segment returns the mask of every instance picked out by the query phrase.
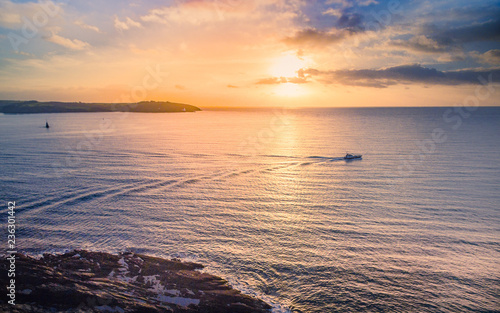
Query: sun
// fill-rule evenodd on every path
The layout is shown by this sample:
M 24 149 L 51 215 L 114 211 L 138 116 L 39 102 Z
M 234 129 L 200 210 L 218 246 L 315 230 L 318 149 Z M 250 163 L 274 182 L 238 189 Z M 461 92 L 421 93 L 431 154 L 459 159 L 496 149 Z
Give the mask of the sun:
M 297 75 L 297 71 L 305 67 L 306 61 L 294 55 L 290 54 L 286 54 L 275 59 L 270 69 L 270 74 L 275 77 L 293 77 Z
M 287 79 L 294 77 L 298 78 L 298 71 L 301 69 L 306 67 L 307 63 L 306 59 L 297 57 L 296 55 L 287 53 L 274 59 L 272 64 L 269 70 L 270 75 L 274 77 L 283 78 Z M 304 85 L 306 84 L 300 84 L 288 82 L 281 82 L 274 87 L 274 94 L 284 97 L 295 97 L 304 95 L 307 93 L 307 89 Z

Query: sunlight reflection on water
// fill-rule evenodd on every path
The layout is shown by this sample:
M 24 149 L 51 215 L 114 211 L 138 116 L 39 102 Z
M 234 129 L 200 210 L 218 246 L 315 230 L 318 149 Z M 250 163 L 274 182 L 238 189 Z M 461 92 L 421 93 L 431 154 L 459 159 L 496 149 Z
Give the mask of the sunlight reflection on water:
M 295 312 L 360 311 L 433 311 L 494 310 L 498 308 L 498 226 L 499 146 L 494 138 L 499 132 L 499 110 L 495 108 L 481 110 L 422 163 L 404 180 L 395 185 L 401 158 L 414 152 L 416 140 L 424 140 L 435 127 L 446 127 L 440 119 L 441 109 L 344 109 L 288 110 L 286 123 L 277 128 L 270 127 L 274 111 L 210 111 L 193 114 L 131 114 L 125 119 L 114 113 L 31 115 L 0 115 L 2 176 L 0 185 L 6 197 L 18 201 L 21 244 L 23 251 L 34 253 L 79 248 L 108 251 L 134 250 L 166 257 L 177 256 L 206 264 L 208 271 L 225 277 L 236 287 Z M 273 134 L 258 142 L 253 154 L 241 153 L 241 144 L 259 136 L 263 129 L 271 129 Z M 96 142 L 80 153 L 74 152 L 89 133 L 96 135 Z M 348 151 L 364 154 L 363 160 L 346 162 L 341 158 Z M 99 124 L 103 119 L 112 121 L 113 128 L 100 133 Z M 54 162 L 64 164 L 59 178 L 54 175 Z M 39 127 L 46 118 L 51 122 L 50 131 Z

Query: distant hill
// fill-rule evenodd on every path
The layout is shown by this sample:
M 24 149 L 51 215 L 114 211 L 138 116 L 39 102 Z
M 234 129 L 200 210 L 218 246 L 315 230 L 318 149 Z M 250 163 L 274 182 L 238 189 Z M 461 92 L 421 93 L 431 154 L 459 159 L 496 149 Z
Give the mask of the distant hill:
M 186 104 L 160 101 L 144 101 L 136 103 L 92 103 L 70 102 L 39 102 L 34 100 L 30 101 L 20 101 L 0 100 L 0 113 L 9 114 L 47 113 L 96 112 L 143 112 L 156 113 L 179 112 L 189 112 L 202 111 L 198 107 Z

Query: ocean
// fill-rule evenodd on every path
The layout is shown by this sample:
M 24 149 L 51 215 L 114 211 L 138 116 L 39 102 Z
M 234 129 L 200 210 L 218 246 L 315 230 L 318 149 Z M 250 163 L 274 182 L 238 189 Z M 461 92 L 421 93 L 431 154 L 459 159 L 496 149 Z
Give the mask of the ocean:
M 109 252 L 132 251 L 168 258 L 176 257 L 205 264 L 205 271 L 226 278 L 232 286 L 271 303 L 276 312 L 500 312 L 500 107 L 480 107 L 470 111 L 459 108 L 373 108 L 210 110 L 193 113 L 154 114 L 150 113 L 91 113 L 0 115 L 0 183 L 4 216 L 1 236 L 7 243 L 7 201 L 16 201 L 17 250 L 34 255 L 78 249 Z M 342 159 L 346 152 L 362 154 L 363 159 L 348 161 Z M 47 119 L 50 129 L 43 128 Z

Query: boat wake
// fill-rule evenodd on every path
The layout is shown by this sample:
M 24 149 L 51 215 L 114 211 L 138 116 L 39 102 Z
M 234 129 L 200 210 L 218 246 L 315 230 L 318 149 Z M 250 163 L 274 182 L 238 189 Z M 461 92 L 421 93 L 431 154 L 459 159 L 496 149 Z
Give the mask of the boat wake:
M 310 156 L 306 158 L 313 159 L 315 159 L 327 161 L 339 161 L 345 159 L 342 157 L 334 157 L 318 156 Z
M 236 179 L 245 175 L 256 175 L 270 173 L 274 172 L 279 173 L 285 173 L 293 169 L 318 164 L 328 164 L 332 162 L 343 161 L 344 157 L 314 156 L 301 157 L 293 156 L 268 155 L 268 157 L 284 159 L 283 160 L 254 164 L 245 164 L 242 169 L 233 169 L 221 170 L 202 175 L 188 175 L 184 178 L 175 178 L 171 177 L 163 179 L 136 179 L 131 182 L 128 180 L 116 180 L 110 185 L 93 186 L 81 189 L 69 189 L 65 192 L 51 195 L 42 200 L 35 199 L 29 200 L 23 204 L 23 209 L 19 211 L 27 217 L 35 217 L 39 219 L 42 213 L 48 213 L 68 217 L 73 214 L 78 214 L 78 210 L 67 209 L 85 203 L 109 203 L 114 201 L 119 197 L 129 197 L 165 194 L 168 190 L 172 190 L 182 188 L 194 188 L 189 186 L 198 184 L 208 186 L 210 186 L 210 181 L 218 182 Z

